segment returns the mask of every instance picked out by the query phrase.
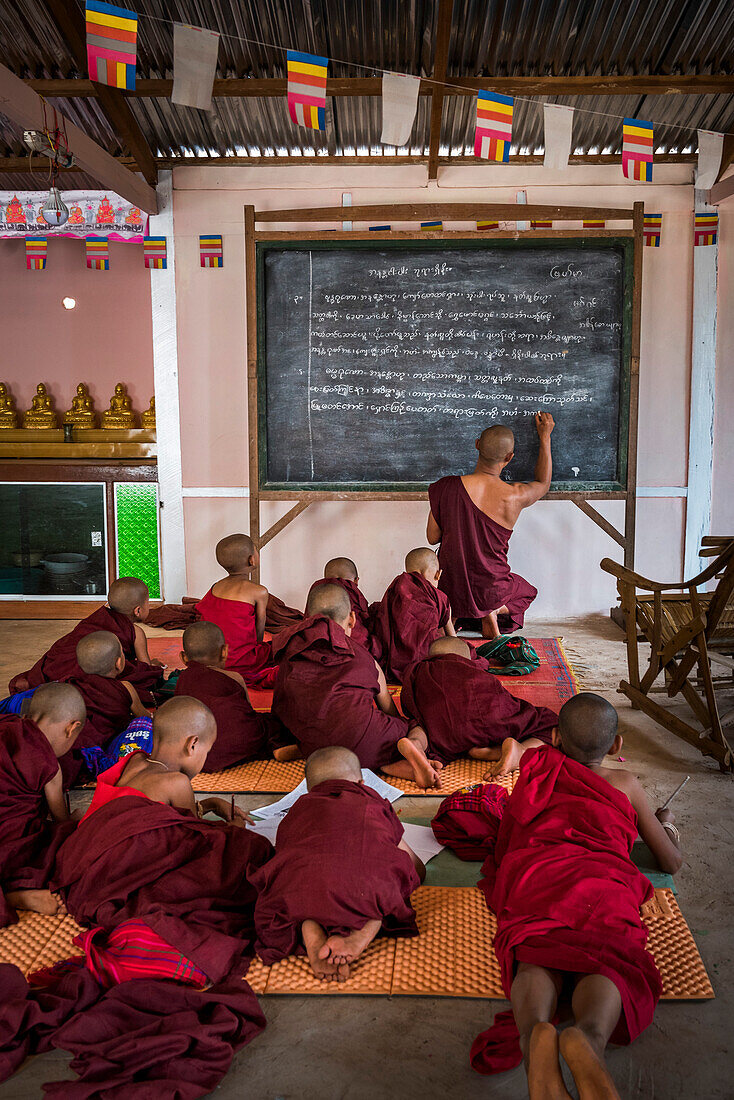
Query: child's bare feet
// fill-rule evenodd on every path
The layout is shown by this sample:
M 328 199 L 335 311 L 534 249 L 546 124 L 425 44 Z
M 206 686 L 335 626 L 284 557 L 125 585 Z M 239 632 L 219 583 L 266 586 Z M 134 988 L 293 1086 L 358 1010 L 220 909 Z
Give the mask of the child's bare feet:
M 372 941 L 380 929 L 382 923 L 378 920 L 371 920 L 366 922 L 362 929 L 352 931 L 347 936 L 340 936 L 332 935 L 327 938 L 325 945 L 329 953 L 328 957 L 338 964 L 348 964 L 355 961 Z
M 502 743 L 499 758 L 482 777 L 485 782 L 505 776 L 519 767 L 520 760 L 525 750 L 524 746 L 513 738 L 508 737 Z
M 443 766 L 437 761 L 429 760 L 418 746 L 407 737 L 402 737 L 397 744 L 398 750 L 411 767 L 413 772 L 416 784 L 425 789 L 440 789 L 442 785 L 439 773 Z
M 496 610 L 485 616 L 481 621 L 481 629 L 483 638 L 488 639 L 493 639 L 499 637 L 501 633 L 498 624 L 498 616 Z
M 530 1037 L 528 1057 L 528 1088 L 530 1100 L 572 1100 L 564 1084 L 559 1062 L 559 1038 L 555 1027 L 549 1022 L 539 1022 L 534 1027 Z
M 494 747 L 470 748 L 468 754 L 470 758 L 484 761 L 499 762 L 501 755 L 501 748 L 498 746 Z
M 276 761 L 283 762 L 287 762 L 295 760 L 302 759 L 302 755 L 298 746 L 294 744 L 275 748 L 273 751 L 273 756 Z
M 349 976 L 349 966 L 338 962 L 330 957 L 330 952 L 327 946 L 327 938 L 324 930 L 318 922 L 308 919 L 302 923 L 301 932 L 308 958 L 314 974 L 318 979 L 326 982 L 337 981 L 341 982 L 346 981 Z
M 54 915 L 58 912 L 59 906 L 58 899 L 47 889 L 27 889 L 7 892 L 5 896 L 9 904 L 15 909 L 47 915 Z
M 579 1093 L 579 1100 L 620 1100 L 619 1095 L 604 1063 L 603 1054 L 595 1050 L 588 1036 L 579 1027 L 570 1027 L 561 1033 L 559 1043 L 561 1053 L 571 1071 Z

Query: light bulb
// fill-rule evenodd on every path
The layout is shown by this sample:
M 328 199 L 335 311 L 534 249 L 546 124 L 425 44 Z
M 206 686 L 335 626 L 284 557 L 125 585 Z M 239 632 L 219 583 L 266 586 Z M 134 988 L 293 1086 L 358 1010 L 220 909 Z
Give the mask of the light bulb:
M 63 306 L 67 310 L 71 310 L 75 308 L 76 304 L 76 300 L 72 297 L 64 297 L 62 301 Z
M 51 187 L 48 197 L 42 208 L 42 213 L 44 218 L 49 225 L 57 226 L 61 226 L 65 224 L 69 217 L 69 210 L 61 198 L 60 191 L 55 187 Z

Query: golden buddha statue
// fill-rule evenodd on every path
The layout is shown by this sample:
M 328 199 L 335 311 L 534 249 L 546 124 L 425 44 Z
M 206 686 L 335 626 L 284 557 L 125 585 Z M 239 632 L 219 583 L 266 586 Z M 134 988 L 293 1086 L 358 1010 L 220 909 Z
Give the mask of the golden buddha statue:
M 156 429 L 155 397 L 153 396 L 150 400 L 149 410 L 144 411 L 141 415 L 141 424 L 144 429 L 152 430 Z
M 65 413 L 63 422 L 72 424 L 78 429 L 95 429 L 95 415 L 93 403 L 86 384 L 81 382 L 77 386 L 76 395 L 72 400 L 72 408 Z
M 25 412 L 23 419 L 23 429 L 54 429 L 58 428 L 57 417 L 51 398 L 48 394 L 44 383 L 38 383 L 36 394 L 33 398 L 31 409 Z
M 122 383 L 116 383 L 115 390 L 110 402 L 110 408 L 102 413 L 101 417 L 102 427 L 106 429 L 131 429 L 135 427 L 135 415 L 132 408 L 131 400 L 127 393 L 126 386 Z
M 18 427 L 18 419 L 14 400 L 9 393 L 7 386 L 4 382 L 0 382 L 0 429 L 13 429 Z

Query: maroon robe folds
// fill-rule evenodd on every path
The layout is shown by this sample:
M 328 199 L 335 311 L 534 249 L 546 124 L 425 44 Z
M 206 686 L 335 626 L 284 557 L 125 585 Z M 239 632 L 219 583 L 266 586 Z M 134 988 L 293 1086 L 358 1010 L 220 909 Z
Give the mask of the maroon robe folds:
M 257 641 L 256 610 L 254 605 L 243 601 L 218 597 L 210 590 L 195 607 L 202 619 L 216 625 L 221 629 L 228 647 L 226 667 L 239 673 L 248 685 L 260 684 L 269 688 L 274 678 L 273 657 L 271 643 Z
M 429 499 L 432 514 L 442 533 L 439 556 L 442 572 L 440 587 L 447 595 L 455 618 L 482 618 L 505 605 L 509 612 L 498 617 L 498 625 L 503 632 L 515 631 L 522 627 L 526 610 L 537 595 L 537 590 L 522 577 L 511 572 L 507 559 L 509 543 L 512 531 L 489 518 L 473 503 L 460 476 L 447 476 L 429 486 Z
M 445 634 L 443 629 L 450 620 L 451 612 L 448 598 L 418 572 L 403 572 L 391 583 L 377 609 L 375 619 L 375 632 L 383 648 L 384 666 L 389 676 L 400 683 L 408 667 L 427 656 L 431 643 Z
M 469 749 L 495 747 L 508 737 L 521 741 L 530 737 L 536 737 L 550 744 L 551 732 L 558 722 L 557 715 L 549 709 L 517 698 L 506 689 L 497 677 L 489 672 L 487 662 L 482 658 L 470 659 L 450 653 L 439 656 L 429 657 L 409 667 L 403 679 L 401 706 L 405 715 L 422 727 L 427 736 L 432 754 L 443 763 L 448 763 L 468 753 Z
M 267 748 L 265 724 L 252 707 L 246 692 L 241 685 L 223 672 L 195 661 L 190 661 L 187 667 L 179 676 L 174 694 L 194 697 L 205 704 L 213 713 L 217 726 L 217 738 L 207 757 L 203 771 L 213 772 L 263 755 Z
M 340 626 L 325 617 L 310 617 L 280 633 L 273 641 L 273 651 L 279 665 L 274 687 L 272 711 L 298 744 L 304 758 L 317 749 L 329 745 L 341 745 L 351 749 L 358 757 L 363 768 L 374 769 L 400 758 L 396 747 L 399 739 L 407 734 L 407 722 L 398 717 L 386 715 L 374 704 L 379 692 L 378 672 L 374 660 L 362 646 L 353 643 Z
M 103 606 L 79 623 L 71 632 L 55 642 L 43 657 L 29 670 L 14 677 L 9 686 L 10 693 L 25 689 L 18 682 L 27 681 L 27 687 L 36 687 L 45 682 L 69 680 L 84 675 L 76 660 L 76 647 L 81 638 L 98 631 L 107 631 L 116 635 L 120 641 L 126 664 L 120 678 L 128 681 L 139 689 L 150 690 L 160 679 L 162 670 L 158 667 L 139 660 L 135 655 L 135 630 L 133 622 L 120 613 L 107 606 Z
M 382 658 L 382 647 L 379 640 L 372 631 L 372 620 L 367 602 L 357 584 L 353 581 L 341 578 L 324 578 L 318 580 L 311 586 L 311 590 L 324 585 L 337 585 L 346 591 L 350 599 L 351 609 L 355 613 L 356 621 L 350 635 L 351 639 L 364 647 L 379 663 Z
M 132 701 L 131 696 L 121 679 L 105 677 L 100 675 L 81 673 L 68 681 L 80 691 L 87 709 L 87 720 L 71 750 L 60 759 L 65 787 L 73 785 L 85 767 L 81 750 L 94 746 L 105 748 L 108 742 L 125 730 L 132 718 L 131 709 Z
M 369 920 L 381 920 L 384 931 L 402 935 L 417 935 L 414 911 L 408 899 L 420 882 L 409 854 L 398 847 L 404 830 L 389 802 L 368 787 L 349 781 L 330 779 L 299 798 L 278 828 L 275 856 L 256 873 L 252 880 L 258 894 L 255 910 L 258 956 L 269 965 L 298 950 L 302 954 L 301 923 L 308 918 L 317 921 L 328 934 L 345 934 L 362 928 Z

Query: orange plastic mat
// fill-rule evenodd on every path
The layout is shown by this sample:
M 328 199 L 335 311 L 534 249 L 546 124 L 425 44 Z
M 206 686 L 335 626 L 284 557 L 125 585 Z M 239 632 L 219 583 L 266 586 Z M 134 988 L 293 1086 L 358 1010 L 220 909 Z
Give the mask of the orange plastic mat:
M 195 792 L 216 792 L 239 793 L 257 791 L 262 789 L 258 785 L 261 775 L 272 761 L 258 759 L 242 764 L 233 766 L 222 771 L 210 773 L 201 773 L 192 779 L 192 787 Z M 294 788 L 288 787 L 283 790 L 290 790 Z
M 378 938 L 353 967 L 351 976 L 344 984 L 319 982 L 312 974 L 305 958 L 292 956 L 268 968 L 255 959 L 246 977 L 256 993 L 275 995 L 394 995 L 503 998 L 499 968 L 491 945 L 497 925 L 478 888 L 422 887 L 413 896 L 420 936 L 408 939 Z M 714 993 L 693 937 L 671 890 L 655 890 L 655 899 L 644 908 L 643 917 L 650 931 L 649 946 L 663 979 L 663 1000 L 713 999 Z M 30 915 L 22 916 L 19 924 L 0 931 L 0 962 L 14 963 L 26 974 L 76 954 L 71 941 L 79 929 L 70 917 Z

